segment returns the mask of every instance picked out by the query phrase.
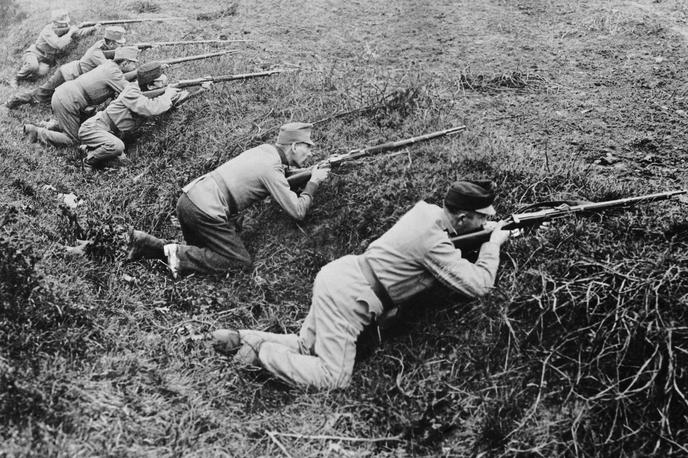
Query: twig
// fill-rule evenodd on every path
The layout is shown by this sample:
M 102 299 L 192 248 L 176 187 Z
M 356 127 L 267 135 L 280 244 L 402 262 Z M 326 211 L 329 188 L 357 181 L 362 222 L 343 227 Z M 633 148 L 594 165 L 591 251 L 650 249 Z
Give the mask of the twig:
M 271 431 L 267 433 L 270 435 L 275 435 L 300 439 L 315 440 L 336 440 L 354 442 L 367 442 L 371 443 L 393 441 L 402 441 L 402 434 L 392 436 L 373 438 L 363 438 L 339 436 L 319 435 L 307 435 L 291 433 L 283 433 Z
M 280 434 L 272 431 L 267 431 L 267 433 L 270 438 L 281 450 L 284 454 L 286 456 L 289 458 L 293 458 L 286 449 L 283 444 L 280 443 L 275 436 L 275 435 Z

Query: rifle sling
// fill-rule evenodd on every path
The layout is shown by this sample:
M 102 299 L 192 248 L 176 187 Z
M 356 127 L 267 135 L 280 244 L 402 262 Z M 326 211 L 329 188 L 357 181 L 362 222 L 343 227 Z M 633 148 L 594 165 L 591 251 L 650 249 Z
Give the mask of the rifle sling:
M 364 255 L 360 255 L 356 258 L 360 269 L 364 277 L 371 287 L 372 290 L 381 302 L 384 311 L 390 310 L 395 307 L 393 302 L 386 290 L 379 280 L 377 276 Z

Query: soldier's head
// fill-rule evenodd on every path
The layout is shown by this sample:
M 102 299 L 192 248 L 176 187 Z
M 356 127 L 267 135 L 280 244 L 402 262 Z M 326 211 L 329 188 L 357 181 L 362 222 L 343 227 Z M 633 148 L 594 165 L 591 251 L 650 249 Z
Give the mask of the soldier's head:
M 277 140 L 277 147 L 283 151 L 290 165 L 295 165 L 301 168 L 312 155 L 311 148 L 314 144 L 311 139 L 311 134 L 312 124 L 299 122 L 293 122 L 282 125 L 280 129 Z
M 493 189 L 493 184 L 489 181 L 456 181 L 448 189 L 444 199 L 444 208 L 447 214 L 451 224 L 457 233 L 461 234 L 471 232 L 482 228 L 489 217 L 496 214 L 493 204 L 495 197 Z
M 114 60 L 119 66 L 122 72 L 126 73 L 135 70 L 138 60 L 138 48 L 134 46 L 120 46 L 115 51 Z
M 51 11 L 51 19 L 53 30 L 58 36 L 62 36 L 68 32 L 70 27 L 70 18 L 67 11 L 59 9 Z
M 163 72 L 162 64 L 159 62 L 148 62 L 139 66 L 137 70 L 137 79 L 140 89 L 144 91 L 162 88 L 167 86 L 168 80 L 167 76 Z
M 126 40 L 124 36 L 126 32 L 124 28 L 120 26 L 109 26 L 105 28 L 104 35 L 104 49 L 109 50 L 113 50 L 125 44 Z

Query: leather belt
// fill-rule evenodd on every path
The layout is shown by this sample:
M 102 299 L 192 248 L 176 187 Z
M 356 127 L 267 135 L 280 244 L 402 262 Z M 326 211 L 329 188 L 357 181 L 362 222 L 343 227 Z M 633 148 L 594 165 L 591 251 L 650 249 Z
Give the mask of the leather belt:
M 86 101 L 87 102 L 87 106 L 91 106 L 95 105 L 93 101 L 87 92 L 84 88 L 79 86 L 81 90 L 82 95 Z
M 391 310 L 394 306 L 393 302 L 386 290 L 379 280 L 377 276 L 364 255 L 360 255 L 356 258 L 363 276 L 370 285 L 373 292 L 377 296 L 381 303 L 384 311 Z
M 230 215 L 238 215 L 238 208 L 236 202 L 230 191 L 228 189 L 227 196 L 227 203 L 229 210 Z M 214 171 L 208 174 L 209 177 L 212 178 L 218 188 L 221 190 L 222 188 L 219 181 L 214 175 Z
M 107 112 L 108 111 L 103 111 L 102 113 L 102 117 L 104 121 L 108 124 L 109 128 L 114 135 L 119 137 L 121 134 L 121 132 L 117 126 Z

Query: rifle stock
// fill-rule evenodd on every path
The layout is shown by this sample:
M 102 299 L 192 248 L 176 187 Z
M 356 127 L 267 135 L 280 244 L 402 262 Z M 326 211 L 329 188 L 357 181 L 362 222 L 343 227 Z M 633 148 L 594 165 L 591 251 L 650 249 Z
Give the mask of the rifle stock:
M 454 134 L 466 129 L 465 125 L 455 127 L 397 141 L 388 142 L 378 145 L 356 149 L 344 154 L 334 155 L 327 159 L 318 163 L 315 167 L 337 166 L 344 162 L 352 161 L 359 158 L 373 155 L 401 148 L 439 137 Z M 293 187 L 301 185 L 310 179 L 312 168 L 307 170 L 299 170 L 298 172 L 290 174 L 287 178 L 289 184 Z
M 670 199 L 675 196 L 688 193 L 688 190 L 679 190 L 600 202 L 593 202 L 576 205 L 561 205 L 557 207 L 524 213 L 515 213 L 505 220 L 502 229 L 511 230 L 535 226 L 547 221 L 576 214 L 594 213 L 612 208 L 628 206 L 638 203 L 647 203 L 661 200 Z M 492 230 L 486 229 L 453 237 L 451 240 L 456 248 L 464 250 L 477 248 L 483 243 L 489 240 Z

